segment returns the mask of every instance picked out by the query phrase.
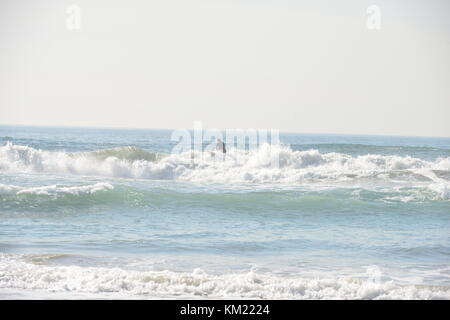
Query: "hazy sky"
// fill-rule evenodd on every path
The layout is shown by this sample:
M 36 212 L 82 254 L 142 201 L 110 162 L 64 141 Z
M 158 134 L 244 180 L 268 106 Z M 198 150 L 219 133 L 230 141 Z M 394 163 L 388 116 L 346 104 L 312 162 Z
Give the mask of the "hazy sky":
M 122 1 L 0 0 L 0 124 L 95 126 L 159 128 L 192 128 L 194 120 L 201 120 L 207 128 L 271 128 L 294 132 L 450 136 L 450 0 L 331 1 L 311 0 L 196 0 Z M 81 30 L 70 30 L 67 26 L 67 7 L 73 4 L 81 8 Z M 368 5 L 377 5 L 381 11 L 381 30 L 367 28 Z

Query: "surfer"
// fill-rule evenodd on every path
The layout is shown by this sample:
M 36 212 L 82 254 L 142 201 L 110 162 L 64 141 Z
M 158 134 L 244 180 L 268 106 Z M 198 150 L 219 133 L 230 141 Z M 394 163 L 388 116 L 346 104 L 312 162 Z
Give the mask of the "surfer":
M 216 148 L 216 150 L 223 152 L 225 155 L 226 153 L 226 149 L 225 144 L 221 139 L 217 139 Z

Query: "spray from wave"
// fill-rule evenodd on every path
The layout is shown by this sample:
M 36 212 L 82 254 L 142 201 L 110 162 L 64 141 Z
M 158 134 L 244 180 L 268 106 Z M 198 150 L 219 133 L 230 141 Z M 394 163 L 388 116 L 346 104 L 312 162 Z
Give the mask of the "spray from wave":
M 264 145 L 257 149 L 248 151 L 237 149 L 231 149 L 224 158 L 213 153 L 196 151 L 167 155 L 156 154 L 134 147 L 126 147 L 88 152 L 69 153 L 65 152 L 52 152 L 8 143 L 0 148 L 0 171 L 6 172 L 67 174 L 93 176 L 127 178 L 221 183 L 302 184 L 319 182 L 330 183 L 350 181 L 362 181 L 369 179 L 371 183 L 377 182 L 434 183 L 443 184 L 443 193 L 447 194 L 446 186 L 450 180 L 450 157 L 442 157 L 432 161 L 406 156 L 383 155 L 373 154 L 354 156 L 335 152 L 321 153 L 317 150 L 294 151 L 287 146 L 277 145 Z M 277 159 L 277 165 L 273 167 L 274 159 Z

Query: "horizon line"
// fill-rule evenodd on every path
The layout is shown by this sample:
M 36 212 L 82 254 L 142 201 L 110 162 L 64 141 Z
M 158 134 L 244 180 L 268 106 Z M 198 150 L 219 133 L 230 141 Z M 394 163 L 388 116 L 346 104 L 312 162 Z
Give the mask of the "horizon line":
M 139 127 L 117 126 L 97 126 L 69 125 L 40 125 L 18 124 L 12 124 L 0 123 L 0 126 L 21 127 L 51 128 L 55 128 L 92 129 L 108 129 L 131 130 L 163 130 L 170 131 L 182 129 L 193 131 L 193 128 L 173 128 L 151 127 Z M 343 133 L 321 132 L 308 132 L 294 131 L 284 130 L 274 129 L 279 131 L 280 133 L 289 134 L 319 135 L 333 135 L 356 136 L 368 136 L 391 137 L 421 138 L 431 138 L 450 139 L 450 135 L 448 136 L 424 135 L 413 135 L 391 134 L 381 134 L 359 133 Z M 232 128 L 224 129 L 212 128 L 208 129 L 217 129 L 221 131 L 232 130 L 247 130 L 251 129 L 256 130 L 261 130 L 259 129 L 249 128 L 245 129 L 241 128 Z M 271 128 L 272 130 L 275 128 Z

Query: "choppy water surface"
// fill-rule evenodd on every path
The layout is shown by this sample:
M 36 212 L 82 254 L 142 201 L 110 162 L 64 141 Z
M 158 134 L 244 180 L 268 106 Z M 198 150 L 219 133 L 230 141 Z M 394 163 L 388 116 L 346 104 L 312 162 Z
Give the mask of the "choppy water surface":
M 448 299 L 450 295 L 450 138 L 423 138 L 280 134 L 281 145 L 245 150 L 229 147 L 225 160 L 214 157 L 208 152 L 196 156 L 194 162 L 190 153 L 172 154 L 171 131 L 110 129 L 44 128 L 1 126 L 0 131 L 0 297 L 7 297 L 11 292 L 44 297 L 48 294 L 65 297 L 69 294 L 79 297 L 154 298 L 176 297 L 191 298 L 299 298 L 387 299 L 391 298 Z M 280 165 L 274 168 L 269 162 L 276 156 Z

